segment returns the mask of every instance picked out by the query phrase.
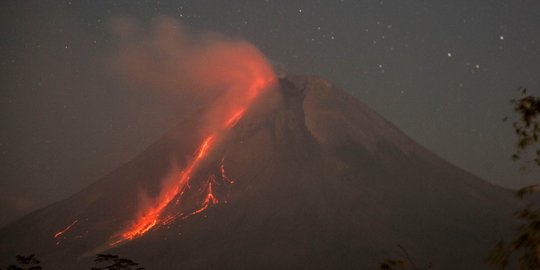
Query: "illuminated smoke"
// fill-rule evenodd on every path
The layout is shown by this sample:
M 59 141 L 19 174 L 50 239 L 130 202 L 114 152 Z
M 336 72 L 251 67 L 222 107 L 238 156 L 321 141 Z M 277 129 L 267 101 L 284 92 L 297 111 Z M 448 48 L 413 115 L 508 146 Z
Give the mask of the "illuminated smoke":
M 271 66 L 260 51 L 247 41 L 229 38 L 213 32 L 196 32 L 175 20 L 168 17 L 157 17 L 150 29 L 142 30 L 138 23 L 126 18 L 118 18 L 112 21 L 112 28 L 119 38 L 118 54 L 114 61 L 114 66 L 125 80 L 138 86 L 153 91 L 158 91 L 178 100 L 194 103 L 207 109 L 207 113 L 200 119 L 207 130 L 202 130 L 203 134 L 216 129 L 223 125 L 223 117 L 231 117 L 246 106 L 258 94 L 260 90 L 273 81 L 275 76 Z
M 123 18 L 118 18 L 112 21 L 111 28 L 119 37 L 119 53 L 114 62 L 115 68 L 129 81 L 141 87 L 165 91 L 173 97 L 196 102 L 205 109 L 203 115 L 196 116 L 200 123 L 200 128 L 194 131 L 200 138 L 198 150 L 183 168 L 175 169 L 167 179 L 157 179 L 163 182 L 161 193 L 148 204 L 141 207 L 133 220 L 117 234 L 112 237 L 110 245 L 116 245 L 141 236 L 160 225 L 169 224 L 179 217 L 186 218 L 202 212 L 219 201 L 213 190 L 212 177 L 208 178 L 200 207 L 191 213 L 178 213 L 174 215 L 164 215 L 164 210 L 173 202 L 182 204 L 182 195 L 190 183 L 194 174 L 202 162 L 206 159 L 221 137 L 239 121 L 258 94 L 271 86 L 275 83 L 275 76 L 271 66 L 259 50 L 246 41 L 229 39 L 214 33 L 194 33 L 179 23 L 167 17 L 156 18 L 153 28 L 147 33 L 137 32 L 136 22 Z M 222 180 L 230 184 L 234 182 L 226 176 L 222 158 L 220 168 Z

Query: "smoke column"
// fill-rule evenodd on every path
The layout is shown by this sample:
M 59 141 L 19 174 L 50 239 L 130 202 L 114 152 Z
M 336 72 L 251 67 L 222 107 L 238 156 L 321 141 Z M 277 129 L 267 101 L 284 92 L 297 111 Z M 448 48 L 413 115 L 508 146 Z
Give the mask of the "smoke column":
M 163 182 L 160 194 L 147 205 L 141 206 L 135 218 L 116 235 L 112 236 L 110 245 L 116 245 L 141 236 L 161 223 L 170 222 L 170 219 L 162 216 L 164 209 L 176 198 L 180 197 L 200 163 L 207 157 L 222 136 L 239 121 L 257 95 L 274 84 L 276 79 L 271 66 L 259 50 L 246 41 L 230 39 L 215 33 L 194 33 L 173 19 L 166 17 L 156 18 L 153 28 L 145 33 L 138 33 L 137 23 L 127 18 L 116 18 L 111 23 L 111 29 L 119 38 L 120 47 L 113 66 L 130 82 L 149 89 L 159 89 L 176 98 L 195 101 L 205 107 L 205 113 L 200 116 L 200 140 L 198 149 L 190 161 L 182 168 L 176 170 L 166 179 L 159 179 Z M 207 198 L 211 198 L 216 201 L 212 193 L 211 183 L 209 183 Z M 192 214 L 204 211 L 209 206 L 207 201 L 203 207 Z
M 210 110 L 202 120 L 205 126 L 211 129 L 221 124 L 223 119 L 215 116 L 227 115 L 248 103 L 257 95 L 259 90 L 252 91 L 251 87 L 254 82 L 265 84 L 274 80 L 275 76 L 271 66 L 262 53 L 255 47 L 247 41 L 229 38 L 213 32 L 195 32 L 177 21 L 168 17 L 157 17 L 150 29 L 143 31 L 136 21 L 125 18 L 117 18 L 112 21 L 111 28 L 119 39 L 119 47 L 118 54 L 114 61 L 114 66 L 122 76 L 130 82 L 154 91 L 163 91 L 171 97 L 194 102 Z

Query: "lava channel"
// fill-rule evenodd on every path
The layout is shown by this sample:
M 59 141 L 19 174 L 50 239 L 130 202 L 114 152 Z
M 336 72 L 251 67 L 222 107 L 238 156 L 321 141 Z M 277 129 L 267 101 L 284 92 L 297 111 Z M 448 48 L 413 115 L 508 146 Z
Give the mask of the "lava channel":
M 275 82 L 275 78 L 273 74 L 270 76 L 257 76 L 251 83 L 241 105 L 230 109 L 223 121 L 223 125 L 205 138 L 200 145 L 193 158 L 181 173 L 177 181 L 171 186 L 164 188 L 152 206 L 146 208 L 140 213 L 134 222 L 129 226 L 118 234 L 114 235 L 109 245 L 114 246 L 133 239 L 140 237 L 159 224 L 170 224 L 175 218 L 168 216 L 162 217 L 162 213 L 175 197 L 182 193 L 190 181 L 197 168 L 205 159 L 212 150 L 218 138 L 218 135 L 222 135 L 233 127 L 242 117 L 251 103 L 260 92 Z M 212 205 L 219 202 L 213 193 L 211 181 L 208 185 L 207 195 L 201 207 L 187 216 L 188 217 L 202 212 Z

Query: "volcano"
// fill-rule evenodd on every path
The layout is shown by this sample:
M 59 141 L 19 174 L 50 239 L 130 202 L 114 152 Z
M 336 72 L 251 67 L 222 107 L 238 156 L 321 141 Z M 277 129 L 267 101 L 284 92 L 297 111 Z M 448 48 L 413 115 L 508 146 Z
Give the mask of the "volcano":
M 519 207 L 510 191 L 490 184 L 450 164 L 416 143 L 364 104 L 323 78 L 314 76 L 289 76 L 279 79 L 276 86 L 260 95 L 242 115 L 228 122 L 227 132 L 205 139 L 195 132 L 199 123 L 195 120 L 185 120 L 138 156 L 75 195 L 34 212 L 0 230 L 0 261 L 7 265 L 14 255 L 36 253 L 45 269 L 89 269 L 95 253 L 111 253 L 130 258 L 150 269 L 373 269 L 385 258 L 401 256 L 398 246 L 402 246 L 419 262 L 431 262 L 438 269 L 482 269 L 484 257 L 497 240 L 507 237 L 514 227 L 512 212 Z M 185 177 L 185 186 L 175 186 L 174 179 Z M 166 201 L 164 190 L 174 190 Z

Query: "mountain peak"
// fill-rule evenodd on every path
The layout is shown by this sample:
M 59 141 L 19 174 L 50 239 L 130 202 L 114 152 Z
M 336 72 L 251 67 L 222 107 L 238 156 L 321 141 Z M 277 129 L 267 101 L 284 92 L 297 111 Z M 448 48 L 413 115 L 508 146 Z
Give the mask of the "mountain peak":
M 381 260 L 391 256 L 397 245 L 403 245 L 419 258 L 429 258 L 439 269 L 481 268 L 483 256 L 493 242 L 512 227 L 511 214 L 516 205 L 509 192 L 489 184 L 445 162 L 417 144 L 366 105 L 322 77 L 295 75 L 280 78 L 276 87 L 263 93 L 243 116 L 221 137 L 214 140 L 215 147 L 205 155 L 205 160 L 191 167 L 192 161 L 202 155 L 206 140 L 194 131 L 199 123 L 194 119 L 183 122 L 135 158 L 70 198 L 37 211 L 0 230 L 0 261 L 23 251 L 38 254 L 45 267 L 53 269 L 87 269 L 91 259 L 84 256 L 103 251 L 125 255 L 152 269 L 186 268 L 191 269 L 289 269 L 372 268 Z M 140 211 L 141 207 L 155 204 L 168 187 L 176 187 L 169 194 L 174 195 L 156 216 L 156 222 L 128 240 L 114 244 L 119 232 L 145 213 Z M 457 255 L 441 251 L 441 242 L 445 245 L 444 250 L 461 250 Z M 189 182 L 181 187 L 173 184 L 181 180 Z M 187 169 L 193 172 L 188 178 L 182 176 Z
M 345 143 L 352 142 L 360 145 L 367 150 L 374 152 L 380 143 L 393 145 L 401 151 L 406 152 L 414 151 L 419 146 L 396 127 L 366 105 L 350 94 L 338 88 L 331 82 L 323 77 L 310 75 L 290 75 L 279 79 L 280 88 L 284 96 L 291 96 L 296 97 L 297 101 L 302 103 L 302 109 L 305 116 L 305 125 L 319 143 L 333 147 Z

